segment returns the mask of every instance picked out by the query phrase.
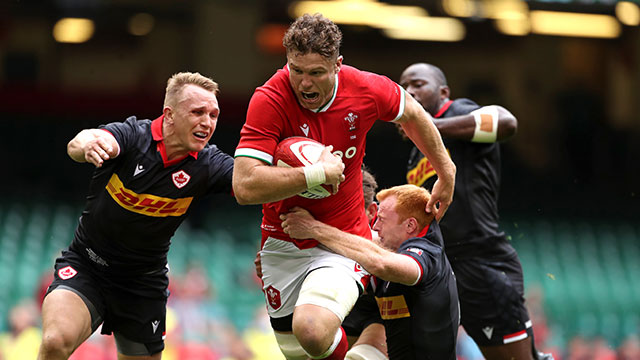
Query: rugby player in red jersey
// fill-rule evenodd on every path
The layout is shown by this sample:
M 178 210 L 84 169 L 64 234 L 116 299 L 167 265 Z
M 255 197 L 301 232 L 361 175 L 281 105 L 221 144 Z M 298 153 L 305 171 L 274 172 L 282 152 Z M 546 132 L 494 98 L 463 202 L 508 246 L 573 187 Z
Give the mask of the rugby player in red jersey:
M 440 136 L 427 112 L 397 84 L 386 77 L 344 65 L 339 52 L 341 33 L 335 24 L 320 14 L 305 15 L 294 21 L 283 38 L 288 63 L 256 90 L 250 102 L 240 141 L 236 149 L 233 188 L 239 204 L 263 204 L 261 265 L 267 308 L 282 352 L 289 359 L 343 359 L 347 348 L 346 336 L 340 325 L 362 291 L 362 283 L 368 274 L 353 261 L 317 246 L 318 242 L 313 239 L 294 240 L 282 231 L 279 216 L 296 206 L 308 209 L 316 219 L 350 233 L 369 238 L 371 234 L 363 206 L 361 165 L 364 156 L 366 135 L 376 120 L 398 122 L 422 152 L 431 159 L 439 178 L 426 209 L 438 219 L 443 216 L 451 202 L 454 188 L 455 167 L 446 153 Z M 271 166 L 275 148 L 280 141 L 291 136 L 306 136 L 327 145 L 317 164 L 303 168 L 286 168 Z M 320 199 L 296 195 L 321 184 L 333 186 L 333 195 Z

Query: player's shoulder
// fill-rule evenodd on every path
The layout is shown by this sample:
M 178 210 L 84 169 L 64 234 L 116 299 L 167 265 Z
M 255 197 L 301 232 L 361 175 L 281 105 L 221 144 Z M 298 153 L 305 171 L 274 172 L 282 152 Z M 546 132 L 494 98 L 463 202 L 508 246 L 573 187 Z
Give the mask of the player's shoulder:
M 426 232 L 420 236 L 413 238 L 409 239 L 402 244 L 399 250 L 407 250 L 413 248 L 418 248 L 422 249 L 431 253 L 436 253 L 441 252 L 444 245 L 442 234 L 438 222 L 434 219 L 430 224 Z
M 129 116 L 123 121 L 113 122 L 105 125 L 105 127 L 118 127 L 125 131 L 141 131 L 146 132 L 150 129 L 152 121 L 148 119 L 139 119 L 135 116 Z
M 256 93 L 264 92 L 277 91 L 290 86 L 289 83 L 288 70 L 286 66 L 280 69 L 279 69 L 261 86 L 256 89 Z
M 219 161 L 221 162 L 228 158 L 232 158 L 230 155 L 221 150 L 214 144 L 208 144 L 198 153 L 198 160 L 202 159 L 204 161 L 208 162 L 212 160 Z
M 414 237 L 416 238 L 411 238 L 405 241 L 400 247 L 397 251 L 404 252 L 408 251 L 413 252 L 419 255 L 422 255 L 422 252 L 432 252 L 440 247 L 427 239 L 426 237 Z M 419 252 L 417 249 L 423 250 Z
M 264 101 L 274 101 L 282 104 L 296 100 L 292 91 L 290 91 L 291 86 L 289 80 L 287 67 L 285 66 L 284 68 L 277 70 L 275 74 L 270 77 L 263 85 L 256 88 L 252 97 L 251 102 L 254 103 Z
M 345 81 L 345 85 L 350 86 L 370 87 L 375 88 L 375 85 L 379 82 L 393 82 L 388 77 L 379 74 L 364 70 L 361 70 L 352 66 L 346 65 L 342 65 L 339 74 L 342 78 L 341 80 Z
M 123 138 L 131 139 L 128 141 L 139 142 L 145 142 L 152 137 L 152 133 L 151 129 L 152 125 L 152 121 L 148 119 L 139 119 L 135 116 L 130 116 L 123 121 L 108 123 L 99 127 L 99 129 L 107 130 L 109 132 L 118 139 L 122 140 Z
M 445 113 L 443 117 L 448 117 L 467 114 L 481 107 L 477 103 L 470 99 L 466 98 L 458 98 L 453 101 L 448 109 Z

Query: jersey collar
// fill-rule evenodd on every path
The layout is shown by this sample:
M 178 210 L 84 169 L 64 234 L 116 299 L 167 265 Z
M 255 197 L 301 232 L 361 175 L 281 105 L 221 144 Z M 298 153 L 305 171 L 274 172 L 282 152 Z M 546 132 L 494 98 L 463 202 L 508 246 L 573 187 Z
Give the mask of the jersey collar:
M 420 237 L 422 238 L 426 237 L 426 235 L 429 229 L 430 225 L 429 223 L 416 237 Z
M 183 157 L 171 160 L 169 160 L 167 155 L 162 132 L 162 127 L 164 115 L 162 115 L 156 119 L 152 121 L 151 129 L 153 140 L 157 142 L 157 151 L 159 151 L 163 160 L 165 167 L 172 165 L 177 163 L 185 158 L 190 155 L 196 160 L 198 156 L 198 152 L 192 151 Z
M 437 113 L 432 117 L 437 118 L 438 118 L 442 116 L 448 109 L 452 103 L 454 101 L 450 100 L 444 104 Z
M 335 79 L 335 84 L 334 86 L 332 98 L 325 104 L 319 108 L 318 109 L 310 110 L 316 113 L 323 112 L 325 112 L 331 106 L 335 99 L 337 94 L 337 90 L 339 85 L 339 77 L 337 73 L 336 72 Z

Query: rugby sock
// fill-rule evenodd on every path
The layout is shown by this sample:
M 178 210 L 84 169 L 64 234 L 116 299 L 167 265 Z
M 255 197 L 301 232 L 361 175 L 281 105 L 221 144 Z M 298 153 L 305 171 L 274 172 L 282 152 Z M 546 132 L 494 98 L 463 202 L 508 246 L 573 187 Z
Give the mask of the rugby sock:
M 335 337 L 334 342 L 328 350 L 321 356 L 324 356 L 315 359 L 332 360 L 343 360 L 348 350 L 348 341 L 344 330 L 341 326 L 337 332 Z

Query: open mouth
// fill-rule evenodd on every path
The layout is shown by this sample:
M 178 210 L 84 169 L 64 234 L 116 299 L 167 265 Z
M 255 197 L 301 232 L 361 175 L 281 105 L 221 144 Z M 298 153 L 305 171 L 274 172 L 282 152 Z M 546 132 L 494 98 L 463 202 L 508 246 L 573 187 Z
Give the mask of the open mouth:
M 194 136 L 202 140 L 206 140 L 206 139 L 208 135 L 206 132 L 196 132 L 195 131 Z
M 301 92 L 302 96 L 305 100 L 314 101 L 319 97 L 319 93 L 315 92 Z

